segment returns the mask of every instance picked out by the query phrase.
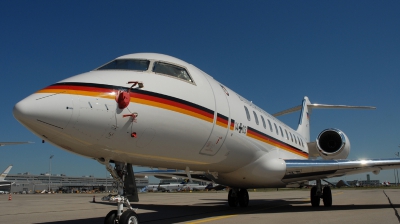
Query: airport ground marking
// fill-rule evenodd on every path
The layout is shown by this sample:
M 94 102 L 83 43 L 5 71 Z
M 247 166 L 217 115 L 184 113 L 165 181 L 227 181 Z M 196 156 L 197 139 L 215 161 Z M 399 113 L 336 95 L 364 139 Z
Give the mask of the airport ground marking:
M 188 222 L 185 224 L 196 224 L 209 222 L 223 219 L 230 218 L 240 215 L 251 213 L 258 212 L 258 211 L 271 209 L 284 206 L 288 204 L 283 204 L 275 206 L 266 208 L 258 209 L 246 212 L 229 215 L 226 215 L 212 218 L 204 219 L 192 222 Z

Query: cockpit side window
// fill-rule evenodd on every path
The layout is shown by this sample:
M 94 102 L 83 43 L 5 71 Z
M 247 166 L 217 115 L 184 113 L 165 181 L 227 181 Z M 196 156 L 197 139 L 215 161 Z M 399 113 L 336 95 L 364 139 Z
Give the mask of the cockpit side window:
M 192 83 L 193 82 L 192 79 L 186 70 L 186 69 L 175 65 L 169 64 L 162 62 L 155 62 L 153 68 L 153 72 L 158 73 L 164 74 L 166 75 L 175 77 Z
M 97 69 L 98 70 L 127 70 L 144 71 L 148 70 L 148 68 L 150 63 L 151 62 L 147 60 L 129 59 L 117 59 Z

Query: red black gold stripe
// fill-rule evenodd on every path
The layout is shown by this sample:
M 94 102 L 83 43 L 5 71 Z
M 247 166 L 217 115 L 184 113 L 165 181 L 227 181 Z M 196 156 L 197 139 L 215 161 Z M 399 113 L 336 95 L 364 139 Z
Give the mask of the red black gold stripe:
M 273 145 L 282 149 L 290 152 L 296 154 L 305 158 L 308 158 L 308 153 L 305 152 L 288 144 L 281 141 L 265 134 L 254 129 L 250 127 L 247 127 L 247 136 L 253 138 L 271 145 Z
M 235 120 L 233 119 L 231 119 L 230 128 L 230 130 L 234 130 L 235 122 Z
M 229 119 L 225 116 L 218 113 L 217 114 L 217 119 L 216 124 L 224 128 L 227 128 L 228 127 L 228 123 Z
M 212 123 L 214 118 L 214 111 L 196 104 L 177 98 L 162 94 L 146 91 L 144 90 L 132 89 L 130 93 L 131 98 L 131 102 L 134 102 L 147 105 L 161 108 L 177 112 L 201 119 Z M 99 97 L 103 98 L 114 99 L 118 91 L 126 91 L 129 89 L 124 87 L 100 84 L 69 82 L 71 83 L 56 83 L 37 92 L 40 93 L 56 93 L 71 94 L 87 96 Z

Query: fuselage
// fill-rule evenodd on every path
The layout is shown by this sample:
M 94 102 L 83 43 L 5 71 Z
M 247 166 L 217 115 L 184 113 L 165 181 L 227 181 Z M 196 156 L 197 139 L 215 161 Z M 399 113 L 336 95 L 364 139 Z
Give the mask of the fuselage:
M 195 170 L 218 174 L 215 181 L 222 184 L 234 184 L 251 187 L 284 186 L 281 180 L 286 171 L 279 159 L 308 159 L 308 150 L 306 140 L 294 130 L 191 64 L 170 56 L 151 53 L 140 53 L 122 56 L 110 63 L 95 70 L 68 78 L 40 90 L 21 101 L 14 108 L 14 116 L 25 126 L 42 139 L 66 150 L 90 158 L 123 162 L 144 166 Z M 129 103 L 125 108 L 117 102 L 121 92 L 129 92 Z M 143 82 L 143 88 L 133 87 L 128 82 Z M 131 67 L 118 65 L 130 61 L 136 63 Z

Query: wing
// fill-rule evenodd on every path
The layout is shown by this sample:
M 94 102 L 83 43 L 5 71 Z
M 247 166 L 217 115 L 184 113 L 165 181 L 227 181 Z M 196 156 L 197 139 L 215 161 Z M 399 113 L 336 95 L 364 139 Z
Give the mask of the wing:
M 188 177 L 187 173 L 185 171 L 181 170 L 149 170 L 151 171 L 147 171 L 135 172 L 135 177 L 153 176 L 157 178 L 161 179 L 180 178 L 187 179 Z M 202 171 L 190 171 L 191 179 L 193 180 L 205 182 L 212 182 L 210 178 L 208 178 L 206 173 Z
M 382 170 L 400 168 L 400 159 L 394 158 L 390 159 L 381 159 L 359 160 L 285 160 L 286 166 L 286 173 L 282 180 L 282 181 L 286 183 L 301 182 L 309 180 L 323 179 L 361 173 L 370 172 L 377 174 Z

